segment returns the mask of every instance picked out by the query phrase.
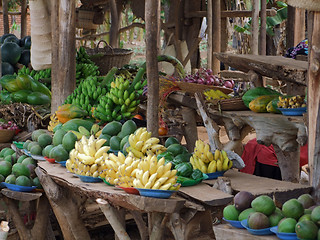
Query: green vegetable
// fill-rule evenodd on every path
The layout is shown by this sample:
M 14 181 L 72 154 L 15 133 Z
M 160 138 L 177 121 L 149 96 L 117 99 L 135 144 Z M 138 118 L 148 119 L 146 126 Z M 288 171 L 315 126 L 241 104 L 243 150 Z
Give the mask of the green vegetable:
M 33 80 L 32 78 L 31 84 L 31 88 L 33 92 L 39 92 L 44 94 L 51 98 L 51 92 L 45 85 L 41 83 L 36 80 Z
M 28 101 L 28 97 L 32 92 L 30 90 L 26 90 L 22 89 L 23 90 L 20 90 L 11 94 L 11 96 L 14 102 L 16 102 L 27 103 Z
M 42 105 L 49 104 L 51 102 L 51 98 L 47 95 L 43 93 L 39 92 L 32 92 L 27 98 L 28 103 L 31 105 Z
M 1 86 L 10 92 L 15 92 L 19 90 L 21 90 L 18 85 L 16 80 L 16 76 L 10 75 L 5 75 L 7 76 L 3 76 L 0 80 L 0 84 L 3 85 Z
M 282 94 L 270 88 L 259 87 L 255 87 L 257 88 L 249 89 L 242 97 L 242 99 L 244 103 L 247 107 L 249 107 L 249 103 L 256 98 L 260 96 L 267 95 L 276 95 L 280 96 Z
M 190 177 L 193 171 L 193 167 L 192 167 L 191 163 L 187 162 L 189 163 L 181 163 L 175 166 L 175 168 L 177 171 L 177 175 L 180 176 L 186 177 Z
M 191 178 L 195 180 L 199 179 L 203 177 L 203 173 L 198 169 L 197 169 L 193 170 L 193 171 L 191 175 Z
M 11 97 L 11 93 L 5 90 L 2 90 L 0 93 L 0 99 L 2 103 L 6 104 L 10 104 L 12 100 Z

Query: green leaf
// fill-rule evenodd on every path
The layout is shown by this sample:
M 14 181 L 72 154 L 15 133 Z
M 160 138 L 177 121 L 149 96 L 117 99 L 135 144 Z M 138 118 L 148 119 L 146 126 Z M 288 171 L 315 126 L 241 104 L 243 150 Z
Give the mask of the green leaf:
M 237 25 L 235 25 L 234 28 L 235 31 L 240 32 L 242 33 L 246 31 L 246 29 Z
M 283 8 L 287 7 L 287 4 L 286 3 L 281 1 L 277 1 L 276 3 L 279 8 Z

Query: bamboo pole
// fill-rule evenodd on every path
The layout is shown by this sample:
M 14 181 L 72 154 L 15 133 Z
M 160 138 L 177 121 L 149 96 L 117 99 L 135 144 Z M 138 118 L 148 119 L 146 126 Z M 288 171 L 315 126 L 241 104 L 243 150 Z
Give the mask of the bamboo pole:
M 258 51 L 259 33 L 259 0 L 252 0 L 252 18 L 251 27 L 252 25 L 251 34 L 251 53 L 255 55 L 258 55 Z
M 148 82 L 147 111 L 147 128 L 150 133 L 151 131 L 153 136 L 158 136 L 158 120 L 159 122 L 158 116 L 159 94 L 159 85 L 158 62 L 156 56 L 158 55 L 159 25 L 160 17 L 159 12 L 160 4 L 160 0 L 145 0 L 145 10 L 146 46 L 146 69 Z

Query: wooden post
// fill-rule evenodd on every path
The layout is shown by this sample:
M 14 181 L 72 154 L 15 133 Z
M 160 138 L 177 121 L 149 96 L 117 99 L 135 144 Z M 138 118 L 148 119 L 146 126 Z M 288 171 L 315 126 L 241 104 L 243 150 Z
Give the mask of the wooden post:
M 213 21 L 212 28 L 213 26 L 212 33 L 212 51 L 214 52 L 218 52 L 218 54 L 221 50 L 221 0 L 213 0 L 213 17 Z M 212 68 L 213 74 L 217 75 L 220 71 L 220 61 L 214 56 L 212 56 Z
M 287 15 L 286 32 L 286 48 L 288 49 L 292 47 L 294 47 L 295 42 L 294 41 L 294 32 L 295 26 L 294 28 L 295 22 L 295 8 L 289 5 L 287 8 Z
M 208 37 L 207 42 L 208 46 L 207 53 L 207 68 L 212 68 L 212 55 L 213 49 L 212 45 L 213 43 L 212 34 L 213 28 L 212 23 L 213 25 L 212 6 L 212 0 L 207 0 L 207 35 Z
M 110 45 L 113 47 L 117 47 L 118 45 L 118 41 L 117 36 L 118 38 L 119 24 L 119 19 L 117 5 L 115 0 L 110 0 L 111 12 L 111 19 L 110 36 Z
M 60 64 L 59 63 L 59 9 L 60 1 L 55 0 L 51 0 L 51 22 L 52 42 L 52 61 L 51 70 L 52 74 L 51 74 L 52 94 L 54 91 L 54 89 L 59 87 L 58 82 L 59 76 L 58 76 Z M 54 96 L 52 96 L 51 108 L 51 112 L 54 113 L 57 109 L 59 105 L 58 104 L 58 103 L 54 104 Z
M 160 18 L 158 14 L 159 4 L 160 6 L 160 0 L 145 0 L 145 18 L 146 40 L 146 68 L 148 83 L 147 109 L 147 128 L 150 133 L 151 131 L 153 136 L 158 136 L 158 116 L 159 94 L 159 85 L 158 62 L 156 58 L 158 52 L 158 48 L 157 50 L 159 36 L 158 35 L 159 31 L 158 29 Z
M 267 6 L 266 0 L 261 0 L 261 8 L 260 17 L 261 21 L 260 34 L 260 41 L 259 54 L 262 55 L 266 55 L 266 19 L 267 15 L 266 14 L 266 4 Z
M 20 38 L 22 38 L 26 36 L 27 34 L 27 0 L 21 0 L 21 33 Z
M 308 75 L 308 150 L 310 173 L 310 178 L 311 184 L 315 190 L 315 197 L 317 201 L 320 199 L 320 147 L 319 143 L 320 139 L 320 38 L 319 34 L 320 30 L 320 12 L 314 12 L 313 24 L 312 41 L 311 49 L 309 58 L 310 60 Z
M 53 64 L 57 64 L 57 65 L 53 67 L 53 71 L 52 76 L 56 76 L 52 82 L 52 94 L 51 111 L 55 112 L 59 106 L 63 104 L 68 95 L 70 95 L 75 88 L 76 84 L 75 74 L 76 70 L 76 52 L 75 29 L 75 16 L 76 0 L 60 0 L 58 7 L 54 2 L 53 5 L 58 8 L 59 13 L 57 22 L 52 22 L 52 24 L 58 24 L 59 27 L 53 26 L 53 37 L 52 52 Z M 53 20 L 57 17 L 53 11 Z M 59 38 L 58 47 L 55 42 Z M 55 62 L 58 55 L 58 62 L 56 63 Z
M 2 0 L 2 4 L 3 16 L 3 24 L 4 34 L 8 34 L 9 32 L 9 25 L 8 10 L 8 0 Z
M 252 0 L 252 10 L 251 31 L 251 53 L 255 55 L 258 55 L 258 51 L 259 35 L 259 0 Z
M 197 128 L 196 121 L 196 111 L 193 109 L 185 107 L 182 107 L 182 111 L 181 109 L 183 119 L 186 123 L 186 125 L 182 127 L 187 144 L 187 148 L 189 152 L 192 152 L 194 149 L 195 143 L 198 138 Z
M 306 38 L 305 33 L 305 9 L 297 8 L 295 10 L 294 33 L 294 46 L 295 46 L 300 43 L 300 42 Z

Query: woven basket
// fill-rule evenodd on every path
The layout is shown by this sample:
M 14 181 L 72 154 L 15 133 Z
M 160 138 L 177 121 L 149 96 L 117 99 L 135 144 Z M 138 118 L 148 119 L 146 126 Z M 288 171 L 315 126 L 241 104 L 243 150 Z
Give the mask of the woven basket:
M 236 97 L 238 98 L 234 98 L 219 100 L 213 100 L 207 101 L 209 104 L 210 108 L 217 110 L 231 111 L 235 111 L 248 110 L 248 109 L 243 102 L 242 98 L 240 97 Z
M 105 41 L 104 40 L 100 40 L 94 49 L 86 48 L 86 51 L 90 57 L 90 58 L 99 68 L 101 75 L 106 75 L 108 72 L 112 67 L 116 67 L 120 68 L 126 64 L 129 64 L 133 52 L 131 49 L 127 49 L 113 48 Z M 99 44 L 102 42 L 106 44 L 107 45 L 103 48 L 99 48 Z
M 15 130 L 3 129 L 1 130 L 0 131 L 0 143 L 6 143 L 11 142 L 12 138 L 13 139 L 15 132 Z
M 197 92 L 202 92 L 205 90 L 211 90 L 209 89 L 219 90 L 224 93 L 227 94 L 228 94 L 234 91 L 233 90 L 228 88 L 226 88 L 210 85 L 201 84 L 191 83 L 181 81 L 177 81 L 175 82 L 182 91 L 188 92 L 193 94 Z

